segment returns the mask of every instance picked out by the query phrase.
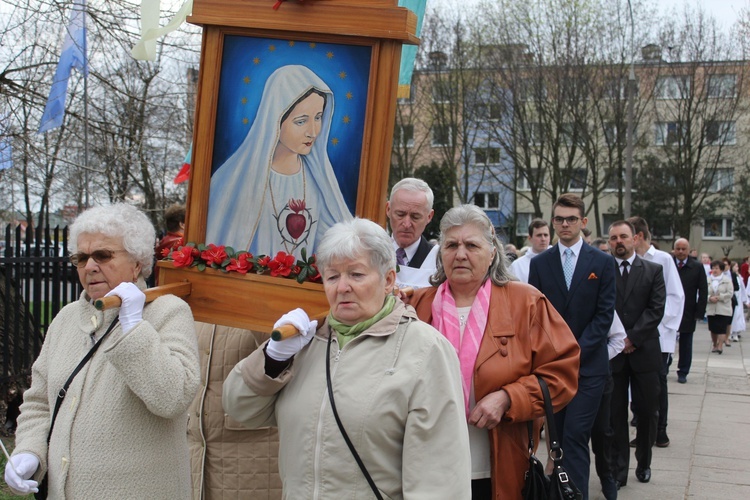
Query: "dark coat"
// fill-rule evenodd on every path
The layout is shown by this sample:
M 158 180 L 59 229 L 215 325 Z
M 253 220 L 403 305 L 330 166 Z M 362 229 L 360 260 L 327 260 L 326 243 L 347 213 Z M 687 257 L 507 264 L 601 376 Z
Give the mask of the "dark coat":
M 432 248 L 433 247 L 424 236 L 420 236 L 420 243 L 416 252 L 413 257 L 409 262 L 408 266 L 414 268 L 420 268 L 422 264 Z
M 570 291 L 566 286 L 558 244 L 536 256 L 530 261 L 529 284 L 541 291 L 565 320 L 576 338 L 581 348 L 580 376 L 605 376 L 609 374 L 609 367 L 607 345 L 607 336 L 613 320 L 615 303 L 615 279 L 614 258 L 584 243 L 581 248 L 571 282 Z
M 688 258 L 685 265 L 680 269 L 678 265 L 678 271 L 684 292 L 685 296 L 685 302 L 681 321 L 678 332 L 695 332 L 696 320 L 702 319 L 705 315 L 707 300 L 707 281 L 704 267 L 701 263 L 694 259 Z

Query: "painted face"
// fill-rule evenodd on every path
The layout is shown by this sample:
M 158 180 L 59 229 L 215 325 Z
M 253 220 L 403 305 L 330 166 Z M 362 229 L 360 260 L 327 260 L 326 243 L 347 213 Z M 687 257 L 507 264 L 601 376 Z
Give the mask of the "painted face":
M 484 238 L 481 230 L 473 224 L 453 227 L 445 232 L 441 248 L 442 261 L 448 282 L 452 285 L 480 285 L 486 276 L 496 250 Z
M 320 94 L 313 93 L 295 105 L 291 112 L 280 126 L 279 145 L 298 155 L 305 155 L 309 154 L 321 128 L 325 100 Z
M 636 239 L 633 235 L 629 226 L 624 224 L 610 227 L 609 234 L 609 242 L 611 253 L 615 256 L 623 260 L 630 258 L 633 254 L 636 243 Z
M 587 225 L 587 218 L 581 218 L 581 214 L 578 208 L 559 206 L 555 208 L 553 216 L 553 224 L 560 242 L 564 245 L 569 247 L 576 243 L 580 237 L 581 231 Z M 573 218 L 577 219 L 573 222 L 568 221 Z
M 529 237 L 533 252 L 536 254 L 540 253 L 544 251 L 549 247 L 550 239 L 550 233 L 548 225 L 543 227 L 535 228 L 533 230 L 533 235 Z
M 688 257 L 690 249 L 688 241 L 682 240 L 677 240 L 674 245 L 673 251 L 676 259 L 680 261 L 685 261 Z
M 435 210 L 428 209 L 426 194 L 422 192 L 399 189 L 386 204 L 386 214 L 389 219 L 394 239 L 401 248 L 405 248 L 416 242 L 422 235 L 427 224 L 431 221 Z
M 345 259 L 332 261 L 322 270 L 324 290 L 330 306 L 333 317 L 347 325 L 353 325 L 373 317 L 383 306 L 386 295 L 392 292 L 396 276 L 395 270 L 390 270 L 385 277 L 381 277 L 378 269 L 371 265 L 369 253 L 352 259 Z
M 91 299 L 96 300 L 101 298 L 107 293 L 123 282 L 134 282 L 140 274 L 141 268 L 140 264 L 135 262 L 127 252 L 123 249 L 122 238 L 108 236 L 98 233 L 93 234 L 83 233 L 78 236 L 77 249 L 78 255 L 95 256 L 87 259 L 84 265 L 82 260 L 77 267 L 80 282 Z M 110 260 L 97 262 L 95 251 L 106 250 L 113 252 Z

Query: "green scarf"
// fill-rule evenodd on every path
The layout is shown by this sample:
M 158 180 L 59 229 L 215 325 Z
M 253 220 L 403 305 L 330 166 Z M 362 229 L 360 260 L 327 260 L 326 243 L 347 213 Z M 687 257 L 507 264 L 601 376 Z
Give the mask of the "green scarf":
M 385 300 L 384 305 L 380 311 L 371 318 L 354 325 L 346 325 L 338 321 L 329 313 L 328 320 L 329 325 L 337 334 L 337 340 L 341 349 L 344 345 L 358 336 L 362 332 L 391 313 L 395 305 L 395 297 L 392 295 L 388 295 Z

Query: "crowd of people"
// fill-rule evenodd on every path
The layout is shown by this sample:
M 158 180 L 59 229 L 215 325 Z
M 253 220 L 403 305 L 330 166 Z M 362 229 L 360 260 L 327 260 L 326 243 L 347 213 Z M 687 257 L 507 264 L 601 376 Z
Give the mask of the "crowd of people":
M 434 215 L 432 190 L 424 181 L 408 178 L 393 186 L 385 209 L 391 233 L 367 219 L 355 218 L 334 223 L 315 248 L 330 313 L 318 322 L 300 308 L 281 315 L 274 328 L 292 324 L 298 335 L 275 341 L 268 333 L 194 322 L 188 304 L 170 295 L 146 303 L 144 290 L 153 270 L 155 229 L 143 213 L 125 203 L 83 211 L 71 227 L 70 254 L 84 289 L 79 300 L 64 307 L 50 326 L 18 419 L 15 448 L 5 470 L 5 482 L 20 495 L 34 492 L 54 498 L 91 498 L 103 495 L 127 498 L 366 498 L 520 499 L 529 463 L 529 437 L 536 447 L 543 425 L 557 428 L 566 471 L 584 499 L 589 498 L 590 447 L 604 497 L 611 500 L 627 482 L 632 446 L 635 450 L 635 478 L 644 483 L 651 480 L 652 447 L 669 447 L 667 382 L 673 353 L 678 350 L 677 383 L 688 383 L 696 321 L 707 320 L 716 355 L 739 340 L 744 328 L 748 265 L 693 256 L 688 239 L 677 238 L 670 254 L 653 245 L 647 221 L 637 216 L 611 223 L 606 237 L 592 241 L 583 199 L 566 193 L 554 202 L 550 221 L 534 219 L 528 227 L 528 247 L 521 251 L 502 245 L 485 211 L 471 204 L 448 209 L 440 221 L 436 244 L 423 235 Z M 157 256 L 182 242 L 185 208 L 175 207 L 168 212 L 169 233 L 158 245 Z M 546 422 L 540 377 L 549 387 L 555 422 Z M 121 307 L 99 312 L 92 302 L 115 294 Z

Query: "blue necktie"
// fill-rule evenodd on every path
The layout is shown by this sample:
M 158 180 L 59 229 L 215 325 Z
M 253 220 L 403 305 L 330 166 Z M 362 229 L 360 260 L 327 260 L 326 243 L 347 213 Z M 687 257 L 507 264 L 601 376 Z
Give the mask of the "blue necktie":
M 563 264 L 563 269 L 566 285 L 569 290 L 571 283 L 574 270 L 573 253 L 570 248 L 566 248 L 564 251 L 565 258 Z

